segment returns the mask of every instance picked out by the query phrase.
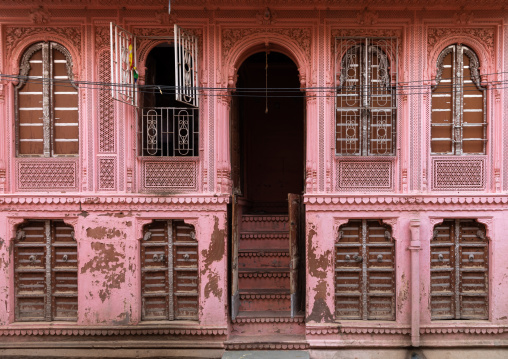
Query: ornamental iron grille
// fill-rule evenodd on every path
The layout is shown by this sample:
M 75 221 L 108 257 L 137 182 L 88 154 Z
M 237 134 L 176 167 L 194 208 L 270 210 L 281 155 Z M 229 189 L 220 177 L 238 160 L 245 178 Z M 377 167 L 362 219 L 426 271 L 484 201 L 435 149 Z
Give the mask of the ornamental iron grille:
M 395 154 L 397 108 L 396 87 L 398 80 L 398 42 L 397 38 L 363 38 L 350 37 L 336 39 L 335 77 L 337 85 L 336 108 L 336 154 L 342 156 L 354 155 L 361 156 L 386 156 Z
M 52 42 L 42 42 L 33 45 L 26 50 L 21 60 L 20 67 L 20 79 L 15 92 L 16 120 L 16 152 L 18 157 L 45 157 L 74 156 L 79 153 L 79 123 L 78 88 L 73 80 L 72 61 L 69 51 L 60 44 Z
M 197 117 L 198 109 L 190 108 L 157 107 L 155 108 L 142 108 L 142 122 L 140 127 L 141 147 L 141 156 L 198 156 L 198 138 L 199 134 Z
M 198 107 L 198 68 L 197 64 L 198 58 L 198 38 L 174 24 L 174 38 L 169 36 L 136 36 L 128 31 L 113 23 L 110 23 L 111 59 L 111 75 L 112 83 L 111 89 L 113 99 L 129 104 L 133 106 L 138 106 L 137 65 L 137 60 L 136 47 L 137 39 L 168 40 L 174 41 L 175 52 L 174 53 L 174 67 L 175 79 L 174 85 L 175 100 L 193 107 Z M 157 88 L 162 92 L 161 88 Z M 169 90 L 173 91 L 173 87 Z
M 135 106 L 137 105 L 137 88 L 135 82 L 134 72 L 137 66 L 136 43 L 136 37 L 126 30 L 111 22 L 110 27 L 111 64 L 111 76 L 112 82 L 111 86 L 112 96 L 115 100 Z
M 436 85 L 432 87 L 431 150 L 432 154 L 449 154 L 453 155 L 472 154 L 486 154 L 486 103 L 485 88 L 481 86 L 481 80 L 479 70 L 479 61 L 477 55 L 469 48 L 459 43 L 448 47 L 442 51 L 438 58 L 437 63 Z
M 198 243 L 196 239 L 194 227 L 179 220 L 155 220 L 150 224 L 145 226 L 143 237 L 141 241 L 141 286 L 142 308 L 142 320 L 198 320 Z
M 77 246 L 73 228 L 60 220 L 28 220 L 18 227 L 14 241 L 15 321 L 77 321 L 78 302 L 77 293 L 78 289 Z
M 395 249 L 390 226 L 385 224 L 380 220 L 351 220 L 346 224 L 340 226 L 335 246 L 335 311 L 336 319 L 375 320 L 395 320 Z
M 431 316 L 432 320 L 449 319 L 488 319 L 488 242 L 486 237 L 485 226 L 471 219 L 453 219 L 444 221 L 434 227 L 433 236 L 431 243 L 430 267 L 431 287 Z
M 180 28 L 177 24 L 174 25 L 175 43 L 175 86 L 176 100 L 194 107 L 198 107 L 198 70 L 197 66 L 198 54 L 198 38 Z

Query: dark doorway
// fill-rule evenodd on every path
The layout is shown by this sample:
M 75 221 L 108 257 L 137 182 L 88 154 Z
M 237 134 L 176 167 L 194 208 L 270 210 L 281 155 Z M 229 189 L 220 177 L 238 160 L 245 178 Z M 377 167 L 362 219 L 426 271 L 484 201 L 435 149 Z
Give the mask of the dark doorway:
M 232 112 L 232 151 L 233 179 L 236 192 L 242 195 L 246 210 L 252 213 L 287 213 L 288 203 L 288 193 L 302 194 L 304 187 L 304 164 L 305 142 L 304 119 L 304 93 L 300 91 L 298 68 L 292 60 L 284 54 L 276 52 L 260 52 L 251 56 L 244 61 L 238 72 L 237 90 L 234 94 Z

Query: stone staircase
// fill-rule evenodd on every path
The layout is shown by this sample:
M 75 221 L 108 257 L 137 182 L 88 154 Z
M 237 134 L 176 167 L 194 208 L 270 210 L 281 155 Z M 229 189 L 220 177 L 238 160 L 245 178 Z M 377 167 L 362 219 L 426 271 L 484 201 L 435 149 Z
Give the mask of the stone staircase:
M 268 215 L 244 214 L 239 224 L 240 233 L 238 259 L 239 295 L 240 301 L 239 312 L 233 323 L 233 335 L 256 335 L 273 333 L 284 334 L 304 334 L 303 315 L 291 319 L 291 313 L 289 255 L 289 224 L 287 215 Z

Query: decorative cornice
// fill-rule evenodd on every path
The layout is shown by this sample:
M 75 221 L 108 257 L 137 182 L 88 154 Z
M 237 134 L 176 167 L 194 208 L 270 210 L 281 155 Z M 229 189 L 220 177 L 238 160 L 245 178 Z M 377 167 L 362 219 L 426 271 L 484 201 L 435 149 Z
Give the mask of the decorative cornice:
M 81 45 L 81 31 L 79 27 L 61 26 L 63 27 L 6 27 L 6 41 L 5 43 L 8 53 L 21 41 L 30 36 L 35 35 L 39 36 L 40 40 L 47 41 L 48 36 L 55 35 L 62 37 L 70 41 L 73 45 L 78 53 L 80 53 Z
M 435 325 L 436 326 L 428 326 L 420 329 L 420 334 L 472 334 L 479 335 L 502 334 L 508 331 L 508 327 L 504 326 L 482 326 L 475 322 L 474 326 L 470 325 L 453 326 L 453 327 L 448 326 L 444 327 Z
M 489 204 L 504 204 L 508 203 L 508 195 L 496 196 L 477 196 L 455 196 L 451 195 L 435 196 L 411 196 L 403 195 L 385 196 L 381 195 L 373 196 L 340 196 L 306 195 L 304 198 L 304 203 L 310 205 L 351 205 L 357 207 L 360 205 L 391 205 L 393 204 L 411 206 L 409 205 L 425 205 L 429 204 L 448 205 Z
M 226 350 L 305 350 L 309 348 L 309 343 L 225 343 Z
M 402 335 L 406 335 L 410 334 L 410 328 L 399 328 L 381 327 L 374 326 L 370 327 L 336 327 L 314 328 L 306 328 L 306 335 L 318 335 L 341 334 L 383 334 Z
M 71 196 L 67 197 L 47 196 L 5 196 L 0 196 L 0 205 L 33 205 L 56 204 L 65 204 L 70 205 L 74 204 L 87 205 L 163 205 L 167 204 L 184 205 L 219 204 L 227 204 L 230 200 L 228 196 L 174 196 L 168 197 L 146 196 L 135 196 L 129 197 L 125 196 L 111 197 L 89 197 Z
M 113 336 L 136 335 L 170 335 L 193 336 L 197 335 L 218 336 L 228 335 L 228 329 L 220 327 L 183 327 L 179 328 L 171 325 L 163 326 L 133 326 L 127 327 L 109 326 L 101 327 L 79 326 L 45 327 L 41 325 L 40 328 L 33 324 L 23 326 L 14 326 L 0 329 L 0 336 Z
M 239 323 L 296 323 L 303 324 L 304 322 L 304 317 L 296 317 L 292 318 L 288 317 L 270 317 L 242 318 L 238 318 L 238 317 L 232 321 L 234 324 Z
M 430 27 L 428 30 L 427 50 L 429 55 L 434 50 L 435 46 L 439 44 L 444 38 L 453 38 L 458 36 L 464 38 L 471 38 L 482 44 L 484 44 L 489 52 L 489 56 L 493 53 L 494 45 L 495 31 L 493 27 L 469 28 L 456 27 L 458 28 L 448 27 L 444 28 L 438 27 Z

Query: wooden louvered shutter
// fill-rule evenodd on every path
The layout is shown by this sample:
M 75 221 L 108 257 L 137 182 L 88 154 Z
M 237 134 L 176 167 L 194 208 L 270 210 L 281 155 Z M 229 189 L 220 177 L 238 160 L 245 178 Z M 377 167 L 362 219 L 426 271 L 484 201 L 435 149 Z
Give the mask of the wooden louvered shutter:
M 51 43 L 51 49 L 50 56 L 52 69 L 51 74 L 53 81 L 51 87 L 51 100 L 53 139 L 53 155 L 71 155 L 79 153 L 79 138 L 78 115 L 78 94 L 77 90 L 69 79 L 71 64 L 69 64 L 70 59 L 63 53 L 64 49 L 59 44 Z
M 367 309 L 367 319 L 390 320 L 395 320 L 395 292 L 394 245 L 389 227 L 381 224 L 381 221 L 367 221 L 367 236 L 365 245 L 367 254 L 363 257 L 366 262 L 366 275 L 367 279 L 366 283 Z
M 168 320 L 173 319 L 172 310 L 170 307 L 170 294 L 169 285 L 171 269 L 167 267 L 169 262 L 168 249 L 170 233 L 168 233 L 172 228 L 167 221 L 156 221 L 145 227 L 144 236 L 141 245 L 141 271 L 142 281 L 141 285 L 142 291 L 142 320 Z
M 336 314 L 336 319 L 395 320 L 395 290 L 394 245 L 391 238 L 391 231 L 389 227 L 376 220 L 352 220 L 340 228 L 338 241 L 335 246 L 336 250 L 335 282 Z
M 198 320 L 198 244 L 193 226 L 186 224 L 182 221 L 173 221 L 173 243 L 174 303 L 174 307 L 175 319 L 179 319 Z
M 30 221 L 19 226 L 16 235 L 14 250 L 15 282 L 15 317 L 17 321 L 44 321 L 48 319 L 46 315 L 46 298 L 47 294 L 46 277 L 46 221 Z
M 20 225 L 16 234 L 14 259 L 15 267 L 16 309 L 16 321 L 48 321 L 52 320 L 67 321 L 77 321 L 77 291 L 78 287 L 77 278 L 77 244 L 74 238 L 73 228 L 62 221 L 43 220 L 45 221 L 32 220 Z
M 431 247 L 431 316 L 433 320 L 444 319 L 488 319 L 488 244 L 485 235 L 485 227 L 473 220 L 457 220 L 446 220 L 441 224 L 435 226 Z
M 40 79 L 35 79 L 28 81 L 22 78 L 17 92 L 18 138 L 19 138 L 18 151 L 19 155 L 44 155 L 44 139 L 43 90 L 47 85 L 43 83 Z M 40 44 L 37 50 L 29 58 L 22 60 L 25 62 L 24 66 L 29 66 L 29 70 L 25 75 L 33 78 L 43 78 L 43 51 Z
M 485 120 L 485 89 L 480 87 L 480 80 L 478 74 L 478 69 L 479 65 L 475 56 L 470 49 L 465 48 L 462 61 L 463 73 L 462 110 L 462 152 L 465 154 L 481 154 L 485 153 L 484 145 L 486 137 L 485 130 L 486 125 Z M 476 76 L 471 75 L 476 72 Z
M 362 221 L 356 221 L 352 220 L 347 224 L 340 228 L 338 241 L 335 245 L 336 252 L 335 257 L 336 264 L 335 269 L 335 277 L 336 319 L 363 319 L 362 290 L 363 286 L 362 263 L 363 259 L 362 236 Z
M 51 280 L 52 286 L 52 319 L 62 321 L 77 321 L 78 300 L 77 257 L 77 243 L 74 237 L 74 233 L 73 228 L 61 221 L 52 221 L 51 231 L 52 235 L 52 250 L 51 254 L 52 268 L 52 276 Z
M 431 153 L 449 154 L 453 153 L 453 140 L 454 122 L 453 103 L 454 99 L 453 94 L 453 86 L 452 82 L 453 74 L 454 54 L 451 50 L 442 60 L 440 72 L 441 74 L 438 85 L 433 88 L 432 97 L 431 145 Z
M 486 137 L 485 96 L 485 89 L 481 87 L 481 82 L 479 72 L 479 62 L 475 53 L 465 46 L 458 44 L 447 47 L 439 56 L 437 66 L 436 84 L 433 88 L 432 98 L 431 150 L 435 154 L 484 154 Z

